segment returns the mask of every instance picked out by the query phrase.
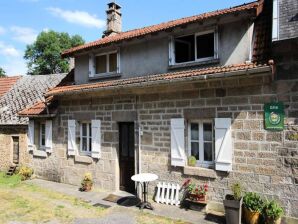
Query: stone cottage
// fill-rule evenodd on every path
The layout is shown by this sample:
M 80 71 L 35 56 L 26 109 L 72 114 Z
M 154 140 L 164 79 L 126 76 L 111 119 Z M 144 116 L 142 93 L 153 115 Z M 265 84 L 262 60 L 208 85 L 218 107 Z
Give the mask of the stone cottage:
M 25 117 L 19 117 L 18 112 L 28 107 L 32 106 L 37 102 L 44 101 L 44 94 L 50 89 L 57 86 L 66 76 L 66 74 L 56 74 L 58 75 L 38 76 L 31 76 L 0 78 L 0 171 L 7 171 L 9 167 L 15 168 L 14 167 L 19 164 L 27 164 L 31 161 L 27 150 L 27 137 L 28 123 L 29 119 Z
M 209 204 L 220 205 L 225 195 L 230 192 L 230 186 L 236 182 L 241 182 L 247 191 L 253 190 L 269 197 L 277 197 L 284 207 L 287 215 L 298 217 L 297 158 L 297 102 L 298 80 L 277 81 L 275 62 L 271 60 L 272 30 L 272 1 L 257 1 L 251 3 L 172 21 L 126 32 L 121 32 L 121 7 L 115 3 L 109 3 L 107 12 L 108 18 L 106 31 L 101 39 L 64 51 L 62 57 L 75 57 L 75 67 L 74 72 L 75 84 L 53 88 L 45 94 L 53 110 L 48 110 L 40 104 L 22 111 L 21 115 L 30 117 L 29 136 L 30 163 L 38 176 L 51 180 L 78 185 L 85 172 L 92 172 L 96 186 L 112 191 L 119 189 L 134 192 L 134 184 L 130 178 L 134 173 L 148 172 L 157 174 L 160 181 L 183 183 L 187 177 L 199 183 L 208 183 L 210 187 Z M 280 105 L 280 113 L 274 112 L 269 113 L 269 125 L 265 121 L 264 111 L 269 104 L 269 111 Z M 189 167 L 187 161 L 190 156 L 196 157 L 196 167 Z M 45 124 L 51 124 L 51 132 L 46 135 L 42 132 Z M 156 182 L 150 185 L 152 193 Z

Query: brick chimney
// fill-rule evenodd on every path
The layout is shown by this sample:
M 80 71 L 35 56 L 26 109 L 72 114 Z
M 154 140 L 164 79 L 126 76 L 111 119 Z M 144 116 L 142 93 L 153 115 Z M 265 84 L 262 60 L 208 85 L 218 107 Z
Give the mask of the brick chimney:
M 106 11 L 107 15 L 107 27 L 106 31 L 104 31 L 103 37 L 111 36 L 120 33 L 122 30 L 122 21 L 121 6 L 114 2 L 112 2 L 108 4 L 108 10 Z

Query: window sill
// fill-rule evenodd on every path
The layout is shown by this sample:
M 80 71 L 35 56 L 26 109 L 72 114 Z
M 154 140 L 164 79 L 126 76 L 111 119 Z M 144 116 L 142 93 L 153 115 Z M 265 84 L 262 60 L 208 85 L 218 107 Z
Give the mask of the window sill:
M 48 156 L 46 151 L 39 150 L 35 149 L 34 151 L 33 149 L 33 155 L 34 157 L 47 158 Z
M 215 179 L 217 177 L 216 172 L 215 170 L 211 169 L 204 168 L 200 167 L 193 167 L 187 166 L 185 167 L 184 168 L 184 173 L 185 175 L 198 176 L 202 177 L 211 178 Z
M 198 66 L 205 65 L 216 64 L 217 64 L 221 61 L 218 59 L 212 59 L 210 60 L 194 62 L 178 63 L 180 64 L 169 65 L 168 69 L 173 69 L 184 68 Z
M 92 164 L 92 160 L 93 161 L 91 157 L 87 156 L 80 156 L 76 155 L 74 159 L 76 161 L 74 162 L 88 164 Z
M 107 73 L 103 74 L 96 75 L 93 77 L 89 77 L 89 81 L 94 81 L 102 79 L 116 78 L 121 77 L 121 73 Z

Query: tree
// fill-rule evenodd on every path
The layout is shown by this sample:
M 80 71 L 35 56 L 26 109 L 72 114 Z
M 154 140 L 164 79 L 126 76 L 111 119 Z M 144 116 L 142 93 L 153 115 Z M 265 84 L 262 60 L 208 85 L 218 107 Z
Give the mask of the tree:
M 4 69 L 0 67 L 0 77 L 6 77 L 6 73 Z
M 82 37 L 78 35 L 71 36 L 67 33 L 62 32 L 62 33 L 57 32 L 50 30 L 52 31 L 44 31 L 39 34 L 35 42 L 31 45 L 27 45 L 24 57 L 27 61 L 28 70 L 28 74 L 33 75 L 39 75 L 60 73 L 69 72 L 69 60 L 61 58 L 61 53 L 65 50 L 85 43 Z

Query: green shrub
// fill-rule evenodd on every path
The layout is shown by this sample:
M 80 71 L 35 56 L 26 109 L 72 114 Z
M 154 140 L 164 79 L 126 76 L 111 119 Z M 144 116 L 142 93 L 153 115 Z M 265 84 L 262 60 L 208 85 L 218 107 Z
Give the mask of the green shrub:
M 233 184 L 231 188 L 233 193 L 233 196 L 235 200 L 239 200 L 240 201 L 242 197 L 242 187 L 240 183 L 236 183 L 234 184 Z
M 275 220 L 279 219 L 283 214 L 284 211 L 283 210 L 281 206 L 275 201 L 274 200 L 270 201 L 267 200 L 267 201 L 264 206 L 263 210 L 263 214 L 264 216 L 272 219 Z
M 195 157 L 194 156 L 190 156 L 189 158 L 188 156 L 188 165 L 194 167 L 195 166 L 197 161 Z
M 253 212 L 261 212 L 264 206 L 264 202 L 262 198 L 261 198 L 259 194 L 253 192 L 249 192 L 247 193 L 246 193 L 243 199 L 243 203 L 246 208 Z
M 30 179 L 33 174 L 33 169 L 29 167 L 23 166 L 18 170 L 18 175 L 20 175 L 22 180 L 24 180 L 22 181 L 26 180 Z

